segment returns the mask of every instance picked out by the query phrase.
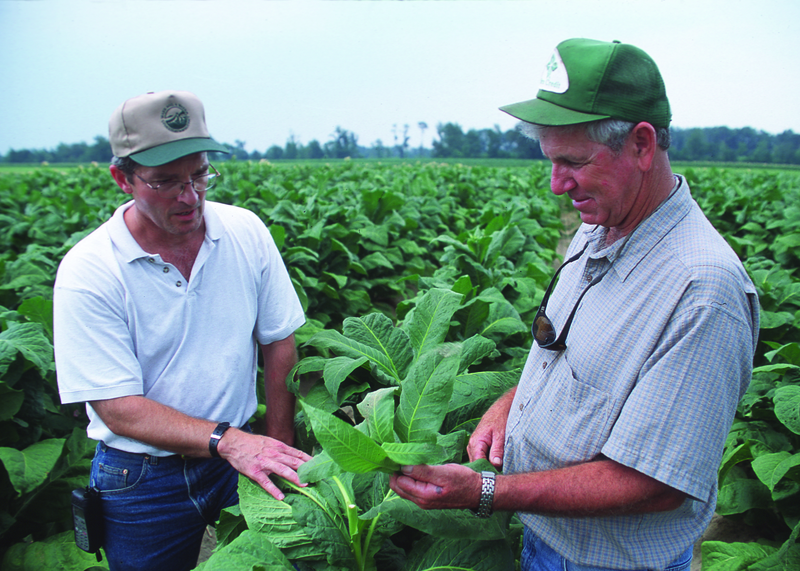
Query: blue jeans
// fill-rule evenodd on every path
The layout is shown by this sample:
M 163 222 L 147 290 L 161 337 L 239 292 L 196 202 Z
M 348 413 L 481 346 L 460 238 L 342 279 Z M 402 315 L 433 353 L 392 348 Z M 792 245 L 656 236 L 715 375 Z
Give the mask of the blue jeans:
M 525 528 L 521 561 L 521 571 L 612 571 L 606 568 L 579 565 L 565 559 L 546 544 L 527 528 Z M 692 545 L 688 550 L 679 557 L 671 564 L 663 571 L 689 571 L 692 559 Z
M 225 459 L 186 459 L 178 455 L 163 457 L 129 453 L 111 448 L 100 442 L 97 447 L 91 470 L 91 485 L 100 491 L 105 529 L 104 552 L 112 571 L 134 570 L 165 571 L 191 570 L 196 566 L 204 531 L 208 525 L 216 523 L 222 509 L 238 502 L 238 473 Z

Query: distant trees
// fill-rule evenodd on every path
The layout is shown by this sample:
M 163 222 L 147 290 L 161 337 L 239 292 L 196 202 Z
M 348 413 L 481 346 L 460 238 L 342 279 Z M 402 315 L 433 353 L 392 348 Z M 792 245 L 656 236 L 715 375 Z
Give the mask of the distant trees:
M 332 158 L 344 158 L 346 157 L 355 158 L 360 156 L 359 149 L 357 143 L 358 137 L 354 134 L 337 126 L 331 140 L 324 145 L 325 156 Z
M 13 163 L 39 163 L 43 162 L 62 163 L 66 162 L 75 163 L 103 162 L 108 163 L 113 157 L 108 139 L 98 135 L 90 145 L 84 142 L 71 144 L 60 143 L 55 149 L 49 150 L 12 149 L 5 155 L 0 155 L 0 162 Z
M 800 135 L 788 130 L 778 135 L 773 135 L 748 127 L 736 129 L 725 127 L 715 127 L 713 128 L 671 129 L 672 145 L 670 149 L 670 157 L 674 160 L 700 161 L 743 162 L 787 164 L 800 164 Z
M 503 133 L 497 125 L 494 129 L 487 129 L 479 130 L 471 129 L 465 133 L 459 125 L 454 123 L 439 124 L 437 128 L 438 140 L 432 142 L 432 156 L 444 158 L 514 158 L 537 159 L 544 158 L 537 143 L 525 137 L 515 129 Z
M 469 129 L 466 133 L 458 123 L 438 123 L 431 148 L 411 148 L 409 144 L 408 125 L 393 126 L 394 146 L 386 146 L 379 139 L 369 147 L 359 146 L 357 134 L 337 126 L 329 141 L 322 144 L 315 139 L 304 145 L 291 136 L 284 146 L 273 145 L 264 151 L 247 152 L 244 141 L 239 140 L 227 145 L 231 150 L 231 155 L 218 154 L 212 158 L 217 161 L 234 157 L 238 160 L 327 159 L 353 158 L 426 157 L 457 159 L 462 158 L 503 158 L 544 159 L 538 144 L 528 139 L 515 128 L 504 132 L 497 125 L 492 129 Z M 800 135 L 790 130 L 774 135 L 748 127 L 736 129 L 725 127 L 673 129 L 670 156 L 673 160 L 695 161 L 771 163 L 776 164 L 800 164 Z M 108 139 L 97 135 L 92 143 L 59 144 L 55 149 L 12 149 L 0 157 L 0 163 L 86 163 L 91 162 L 108 163 L 112 156 Z M 418 125 L 422 136 L 429 125 L 421 121 Z

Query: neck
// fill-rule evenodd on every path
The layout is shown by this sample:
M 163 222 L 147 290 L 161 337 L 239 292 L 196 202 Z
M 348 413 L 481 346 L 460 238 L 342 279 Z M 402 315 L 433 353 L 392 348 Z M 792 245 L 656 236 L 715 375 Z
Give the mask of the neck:
M 662 155 L 653 160 L 652 168 L 643 175 L 638 194 L 643 198 L 641 205 L 632 217 L 633 223 L 608 228 L 605 241 L 606 246 L 613 244 L 631 233 L 659 207 L 662 203 L 668 199 L 676 184 L 676 178 L 672 172 L 666 151 Z

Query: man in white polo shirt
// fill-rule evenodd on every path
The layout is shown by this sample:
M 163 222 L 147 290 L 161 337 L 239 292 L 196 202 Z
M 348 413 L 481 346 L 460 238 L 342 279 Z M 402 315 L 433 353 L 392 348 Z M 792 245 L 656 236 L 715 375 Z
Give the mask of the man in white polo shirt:
M 310 457 L 292 447 L 295 403 L 284 382 L 296 359 L 294 332 L 304 321 L 303 311 L 278 250 L 262 221 L 246 210 L 205 200 L 219 173 L 208 161 L 207 153 L 227 150 L 209 137 L 201 101 L 189 92 L 174 91 L 145 94 L 126 101 L 112 115 L 109 127 L 114 158 L 110 170 L 113 179 L 132 200 L 120 207 L 108 221 L 76 245 L 65 257 L 58 270 L 54 296 L 55 353 L 61 402 L 86 402 L 89 417 L 88 436 L 99 441 L 92 467 L 90 487 L 99 491 L 105 527 L 104 549 L 111 569 L 193 569 L 205 527 L 218 519 L 221 509 L 237 502 L 238 473 L 247 475 L 280 500 L 284 496 L 268 477 L 272 473 L 298 483 L 296 469 Z M 257 409 L 256 378 L 259 350 L 263 358 L 267 407 L 265 436 L 252 434 L 247 423 Z

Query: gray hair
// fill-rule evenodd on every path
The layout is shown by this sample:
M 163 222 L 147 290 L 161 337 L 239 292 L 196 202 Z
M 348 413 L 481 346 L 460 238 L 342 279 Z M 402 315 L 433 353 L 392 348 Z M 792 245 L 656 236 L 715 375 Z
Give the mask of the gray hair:
M 585 134 L 589 140 L 607 146 L 616 154 L 620 154 L 625 142 L 637 123 L 636 123 L 611 118 L 588 123 L 556 127 L 539 125 L 526 122 L 520 122 L 517 127 L 521 133 L 532 140 L 539 141 L 543 132 L 548 129 L 567 129 L 572 130 L 585 129 Z M 669 148 L 671 141 L 669 128 L 654 128 L 656 129 L 657 143 L 660 148 L 665 151 Z

